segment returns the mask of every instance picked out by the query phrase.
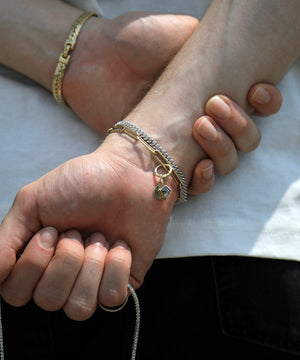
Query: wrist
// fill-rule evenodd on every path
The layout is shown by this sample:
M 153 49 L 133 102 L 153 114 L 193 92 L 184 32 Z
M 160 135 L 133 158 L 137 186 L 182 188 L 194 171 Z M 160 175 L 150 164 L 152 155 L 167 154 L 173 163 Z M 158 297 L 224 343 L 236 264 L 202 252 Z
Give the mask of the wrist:
M 214 94 L 226 94 L 247 111 L 247 93 L 252 84 L 263 80 L 272 83 L 276 83 L 295 59 L 298 51 L 286 41 L 279 41 L 274 36 L 274 28 L 277 28 L 282 6 L 277 2 L 275 16 L 266 11 L 266 21 L 258 12 L 262 9 L 255 3 L 247 2 L 250 11 L 245 12 L 244 3 L 225 1 L 213 1 L 211 6 L 202 20 L 201 24 L 177 54 L 135 111 L 128 117 L 128 121 L 140 127 L 159 142 L 172 156 L 184 172 L 188 181 L 197 162 L 203 158 L 203 153 L 192 138 L 192 127 L 195 120 L 204 113 L 205 102 Z M 299 32 L 295 31 L 287 32 L 293 44 L 297 41 Z M 283 33 L 287 30 L 285 26 L 278 26 Z M 296 28 L 300 28 L 293 15 L 293 25 L 297 24 Z M 253 27 L 253 23 L 259 26 L 260 31 Z M 257 33 L 264 33 L 264 37 L 258 37 Z M 272 6 L 268 0 L 267 10 Z M 248 49 L 249 44 L 256 45 Z M 295 10 L 300 6 L 295 4 Z M 291 11 L 286 11 L 289 16 Z
M 109 63 L 108 59 L 112 59 L 110 46 L 105 36 L 105 29 L 110 20 L 99 17 L 91 17 L 83 27 L 76 43 L 76 47 L 72 53 L 67 71 L 65 73 L 63 87 L 62 85 L 64 97 L 72 109 L 79 94 L 84 97 L 84 93 L 79 88 L 90 88 L 87 82 L 97 71 L 97 75 L 102 74 L 104 79 L 108 69 Z M 90 98 L 94 95 L 90 92 L 85 94 L 87 96 L 86 100 L 87 106 Z M 84 111 L 84 115 L 88 112 Z M 77 115 L 81 117 L 81 113 Z
M 57 65 L 53 79 L 52 85 L 52 89 L 53 95 L 58 104 L 65 106 L 69 106 L 68 105 L 65 98 L 62 92 L 62 87 L 64 80 L 65 73 L 68 68 L 71 58 L 79 36 L 81 32 L 82 28 L 89 19 L 94 16 L 99 16 L 93 12 L 83 12 L 80 16 L 76 18 L 71 27 L 68 36 L 65 41 L 63 50 L 60 55 L 58 60 Z
M 199 109 L 199 115 L 196 116 L 191 114 L 186 116 L 179 111 L 176 113 L 170 108 L 166 109 L 166 105 L 168 108 L 168 103 L 162 96 L 162 100 L 155 101 L 156 105 L 155 108 L 160 110 L 158 113 L 150 109 L 151 107 L 151 101 L 140 104 L 143 110 L 139 112 L 139 107 L 124 120 L 130 122 L 139 127 L 157 141 L 162 148 L 170 155 L 182 172 L 186 180 L 189 185 L 194 168 L 199 160 L 203 159 L 207 156 L 203 150 L 195 140 L 192 133 L 193 122 L 202 114 L 201 109 Z M 151 114 L 148 116 L 144 114 Z M 149 108 L 147 109 L 148 104 L 149 104 Z
M 54 0 L 50 2 L 45 0 L 37 1 L 29 0 L 25 2 L 13 0 L 6 0 L 1 5 L 0 12 L 1 16 L 0 27 L 1 33 L 5 34 L 1 40 L 2 45 L 5 51 L 1 52 L 0 61 L 2 64 L 19 72 L 39 83 L 46 88 L 50 90 L 55 69 L 58 57 L 63 47 L 66 36 L 73 21 L 82 11 L 63 2 Z
M 108 130 L 108 134 L 117 133 L 125 135 L 136 141 L 140 142 L 150 153 L 156 163 L 154 173 L 157 178 L 159 178 L 159 183 L 155 190 L 156 197 L 160 200 L 166 200 L 171 190 L 168 186 L 166 181 L 169 176 L 171 176 L 177 184 L 178 188 L 178 194 L 177 203 L 184 203 L 187 199 L 187 183 L 182 172 L 173 159 L 157 141 L 151 137 L 141 129 L 133 124 L 126 121 L 120 121 Z
M 166 200 L 158 200 L 155 194 L 155 189 L 158 184 L 159 186 L 160 179 L 155 174 L 155 168 L 157 167 L 158 163 L 152 156 L 150 151 L 140 142 L 124 134 L 118 133 L 110 133 L 105 139 L 96 152 L 109 158 L 109 163 L 124 182 L 136 183 L 138 188 L 143 183 L 143 191 L 147 199 L 148 204 L 152 204 L 155 208 L 159 209 L 164 212 L 170 212 L 172 209 L 179 195 L 179 189 L 178 185 L 171 175 L 166 178 L 166 185 L 170 188 L 171 192 Z M 162 169 L 158 169 L 159 174 Z

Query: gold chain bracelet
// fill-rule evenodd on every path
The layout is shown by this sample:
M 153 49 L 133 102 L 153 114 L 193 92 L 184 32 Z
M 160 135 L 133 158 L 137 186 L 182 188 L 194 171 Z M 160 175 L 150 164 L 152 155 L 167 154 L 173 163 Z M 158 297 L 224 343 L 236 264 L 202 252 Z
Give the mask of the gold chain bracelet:
M 98 17 L 98 14 L 91 12 L 85 12 L 78 17 L 73 23 L 71 28 L 67 39 L 65 42 L 63 51 L 60 55 L 53 79 L 52 88 L 53 95 L 56 101 L 61 105 L 68 106 L 67 102 L 64 99 L 62 93 L 62 85 L 66 69 L 67 69 L 70 61 L 71 52 L 72 52 L 75 46 L 80 32 L 83 26 L 90 17 L 94 16 Z

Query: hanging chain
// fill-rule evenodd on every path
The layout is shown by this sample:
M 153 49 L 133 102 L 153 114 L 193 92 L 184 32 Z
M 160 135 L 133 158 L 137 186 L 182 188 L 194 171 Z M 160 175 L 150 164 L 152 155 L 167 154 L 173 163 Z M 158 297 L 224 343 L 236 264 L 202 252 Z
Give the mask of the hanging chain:
M 2 317 L 2 308 L 1 295 L 0 297 L 0 360 L 4 360 L 4 345 L 3 334 Z

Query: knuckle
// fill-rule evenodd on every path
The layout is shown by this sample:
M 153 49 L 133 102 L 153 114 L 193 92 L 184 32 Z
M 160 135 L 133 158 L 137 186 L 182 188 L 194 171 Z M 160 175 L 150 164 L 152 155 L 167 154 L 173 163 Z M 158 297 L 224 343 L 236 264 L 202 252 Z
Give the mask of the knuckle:
M 27 184 L 26 186 L 22 187 L 17 193 L 15 197 L 14 203 L 21 203 L 25 202 L 28 197 L 29 189 Z
M 77 250 L 70 248 L 61 248 L 55 253 L 54 257 L 55 261 L 57 261 L 61 262 L 66 269 L 78 269 L 81 267 L 84 257 L 84 251 L 82 250 Z
M 31 213 L 35 209 L 36 203 L 36 198 L 35 191 L 31 184 L 28 184 L 20 189 L 17 193 L 14 199 L 12 207 L 16 207 L 22 210 L 22 213 L 27 215 Z
M 216 172 L 220 175 L 227 175 L 234 171 L 237 168 L 238 164 L 238 157 L 236 156 L 230 159 L 227 159 L 227 161 L 225 161 L 218 166 L 216 166 Z
M 139 289 L 143 284 L 144 280 L 144 276 L 138 275 L 140 276 L 137 276 L 133 274 L 131 274 L 129 283 L 130 283 L 133 288 L 135 289 Z
M 114 254 L 114 256 L 113 260 L 116 264 L 116 265 L 121 267 L 122 268 L 127 267 L 128 261 L 128 257 L 126 253 L 124 252 L 118 252 L 118 254 Z
M 87 257 L 85 257 L 84 260 L 85 265 L 89 268 L 103 269 L 104 267 L 105 258 Z
M 112 249 L 109 254 L 109 262 L 114 264 L 115 266 L 124 270 L 125 272 L 126 268 L 128 271 L 131 263 L 131 253 L 128 249 L 118 246 L 113 248 Z
M 224 158 L 227 158 L 229 154 L 236 150 L 235 149 L 233 143 L 229 141 L 220 141 L 218 145 L 217 152 L 216 156 L 221 160 L 224 160 Z
M 30 299 L 31 298 L 27 296 L 23 294 L 23 295 L 20 294 L 9 288 L 8 288 L 1 290 L 1 297 L 9 304 L 16 307 L 20 307 L 26 304 Z
M 106 288 L 105 290 L 104 288 L 100 296 L 100 303 L 106 306 L 110 307 L 114 307 L 119 306 L 125 301 L 127 294 L 127 292 L 125 292 L 125 294 L 120 290 L 112 288 Z
M 84 299 L 80 298 L 70 298 L 67 303 L 63 308 L 65 313 L 70 319 L 78 321 L 84 321 L 91 317 L 95 311 L 96 307 L 95 304 L 90 303 Z
M 44 310 L 49 311 L 55 311 L 61 309 L 65 301 L 64 297 L 62 295 L 59 291 L 50 292 L 46 294 L 44 291 L 39 291 L 39 290 L 34 293 L 33 299 L 38 306 Z
M 246 133 L 247 133 L 250 127 L 250 123 L 245 119 L 241 119 L 238 124 L 238 126 L 236 126 L 234 130 L 235 130 L 235 135 L 237 136 L 241 136 Z
M 261 141 L 262 136 L 259 130 L 255 135 L 254 137 L 253 135 L 252 141 L 248 141 L 245 146 L 241 145 L 239 147 L 239 151 L 243 152 L 244 153 L 248 153 L 254 151 L 259 145 Z

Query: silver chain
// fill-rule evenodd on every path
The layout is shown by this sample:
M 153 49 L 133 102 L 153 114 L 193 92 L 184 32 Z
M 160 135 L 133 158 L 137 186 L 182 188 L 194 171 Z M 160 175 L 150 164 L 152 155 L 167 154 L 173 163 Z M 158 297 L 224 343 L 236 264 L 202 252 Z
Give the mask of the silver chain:
M 4 360 L 4 345 L 3 334 L 2 317 L 2 308 L 1 295 L 0 298 L 0 359 L 3 360 Z
M 154 149 L 159 151 L 168 161 L 171 165 L 172 167 L 178 175 L 183 185 L 182 188 L 182 201 L 180 202 L 186 202 L 187 200 L 188 193 L 187 188 L 187 183 L 184 176 L 182 172 L 175 162 L 167 152 L 159 145 L 157 141 L 149 136 L 149 135 L 139 128 L 131 123 L 126 121 L 120 121 L 115 124 L 115 126 L 124 126 L 129 129 L 133 131 L 142 139 L 147 143 Z
M 140 323 L 140 309 L 139 300 L 134 290 L 130 284 L 128 284 L 128 288 L 134 300 L 135 305 L 136 317 L 135 327 L 133 341 L 132 349 L 131 360 L 135 360 L 136 356 L 136 352 L 137 348 L 139 335 Z
M 137 296 L 135 291 L 130 284 L 128 284 L 128 288 L 133 298 L 135 305 L 136 318 L 135 325 L 132 348 L 131 356 L 131 360 L 135 360 L 136 358 L 136 354 L 138 342 L 140 326 L 140 306 L 138 296 Z M 3 337 L 2 316 L 1 296 L 0 298 L 0 360 L 4 360 L 4 344 Z M 121 305 L 118 309 L 114 310 L 113 311 L 114 312 L 121 310 L 126 305 L 128 297 L 127 298 L 125 302 L 125 303 Z M 101 305 L 100 306 L 103 310 L 113 312 L 109 309 Z
M 140 312 L 140 306 L 138 297 L 135 291 L 132 286 L 128 283 L 128 291 L 127 296 L 123 304 L 116 308 L 110 308 L 103 305 L 99 303 L 100 308 L 105 311 L 108 312 L 117 312 L 123 309 L 127 303 L 129 295 L 129 293 L 132 295 L 135 305 L 136 318 L 134 334 L 133 339 L 132 351 L 131 356 L 131 360 L 135 360 L 136 358 L 136 352 L 138 343 L 140 324 L 140 317 L 141 319 Z

